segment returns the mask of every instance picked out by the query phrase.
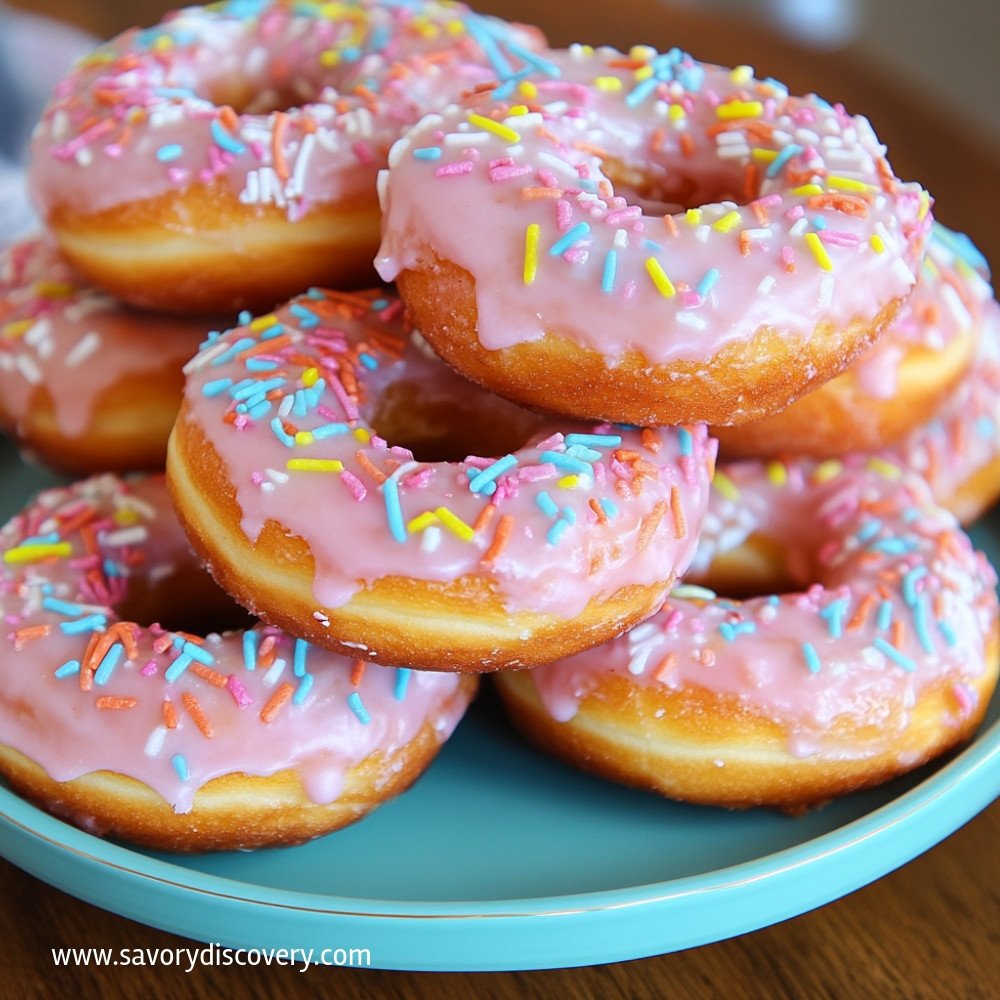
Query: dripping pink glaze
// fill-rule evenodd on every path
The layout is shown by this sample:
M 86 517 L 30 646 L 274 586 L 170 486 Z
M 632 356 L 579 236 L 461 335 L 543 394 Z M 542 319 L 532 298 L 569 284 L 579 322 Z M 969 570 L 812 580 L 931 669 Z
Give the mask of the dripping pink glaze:
M 52 244 L 37 236 L 7 247 L 0 258 L 0 412 L 5 412 L 15 429 L 26 416 L 38 392 L 48 391 L 57 427 L 68 439 L 85 436 L 102 394 L 124 378 L 156 377 L 168 368 L 179 369 L 196 352 L 207 331 L 209 321 L 166 317 L 132 310 L 111 298 L 79 277 Z
M 932 351 L 943 351 L 958 337 L 985 328 L 995 321 L 997 307 L 989 281 L 956 251 L 955 236 L 939 224 L 935 224 L 928 242 L 926 255 L 921 264 L 913 292 L 903 304 L 897 317 L 870 352 L 854 364 L 851 370 L 865 394 L 873 398 L 890 399 L 896 392 L 899 369 L 908 351 L 920 346 Z
M 713 358 L 725 344 L 744 342 L 762 325 L 808 337 L 820 322 L 841 328 L 854 318 L 869 322 L 883 306 L 910 293 L 930 221 L 926 191 L 892 178 L 869 123 L 811 97 L 790 97 L 780 83 L 754 81 L 748 69 L 730 70 L 698 62 L 676 51 L 662 55 L 644 46 L 625 56 L 613 50 L 576 48 L 547 55 L 549 72 L 535 71 L 519 88 L 477 93 L 438 115 L 430 115 L 395 144 L 382 179 L 383 242 L 375 265 L 385 280 L 394 280 L 402 270 L 430 266 L 433 255 L 457 264 L 475 277 L 479 340 L 487 349 L 501 349 L 555 334 L 614 359 L 633 348 L 654 363 Z M 660 211 L 642 205 L 625 187 L 617 193 L 601 162 L 618 160 L 664 189 Z M 863 217 L 814 202 L 827 194 L 852 196 Z M 538 225 L 537 273 L 525 279 L 527 233 Z M 472 113 L 504 123 L 501 136 L 469 118 Z M 670 283 L 659 288 L 647 269 L 654 260 Z M 810 238 L 822 244 L 830 270 L 813 254 Z M 747 192 L 746 170 L 760 177 Z M 613 282 L 607 280 L 609 259 L 616 260 Z M 728 127 L 715 139 L 711 131 L 720 125 Z
M 309 799 L 322 804 L 338 799 L 347 770 L 376 752 L 388 754 L 407 744 L 427 721 L 444 741 L 461 718 L 467 702 L 453 674 L 421 673 L 369 665 L 356 685 L 351 683 L 352 660 L 310 646 L 305 652 L 304 672 L 313 682 L 301 703 L 290 699 L 269 723 L 261 720 L 261 711 L 281 684 L 303 685 L 295 671 L 295 639 L 260 624 L 253 629 L 262 654 L 266 643 L 275 643 L 272 665 L 249 670 L 243 652 L 243 633 L 209 634 L 199 645 L 226 686 L 219 687 L 198 675 L 196 662 L 172 682 L 166 674 L 183 652 L 170 641 L 174 634 L 160 627 L 134 628 L 135 657 L 123 654 L 106 682 L 96 673 L 91 690 L 82 690 L 79 675 L 57 678 L 54 671 L 71 660 L 82 662 L 92 631 L 65 635 L 60 625 L 100 613 L 109 627 L 118 620 L 114 607 L 123 600 L 134 581 L 162 578 L 191 563 L 190 548 L 171 511 L 162 475 L 125 481 L 106 475 L 47 492 L 0 531 L 4 563 L 0 580 L 0 688 L 0 741 L 39 763 L 54 780 L 67 781 L 101 769 L 126 774 L 156 790 L 179 814 L 190 811 L 196 790 L 215 777 L 235 772 L 265 776 L 290 768 L 298 772 Z M 11 553 L 52 531 L 71 551 L 48 561 L 10 563 Z M 61 526 L 82 511 L 92 511 L 89 527 L 96 528 L 97 552 L 92 555 L 80 531 L 63 531 Z M 183 704 L 184 693 L 195 696 L 214 733 L 207 738 Z M 132 708 L 99 709 L 98 697 L 135 698 Z M 78 615 L 47 609 L 42 602 L 48 598 L 82 606 Z M 163 700 L 172 701 L 180 721 L 174 730 L 164 726 Z M 29 640 L 18 637 L 35 626 L 48 626 L 48 635 Z M 87 573 L 103 564 L 105 568 L 98 590 L 87 580 Z M 347 701 L 356 694 L 368 716 L 365 724 Z M 179 753 L 186 763 L 188 778 L 180 777 L 172 762 Z M 122 530 L 138 535 L 121 544 L 115 537 Z
M 569 720 L 603 676 L 616 673 L 639 685 L 673 691 L 690 685 L 729 698 L 785 727 L 788 750 L 794 755 L 856 758 L 879 752 L 895 738 L 888 721 L 905 728 L 909 710 L 929 685 L 947 683 L 955 697 L 951 717 L 943 723 L 957 727 L 973 710 L 967 685 L 984 674 L 986 643 L 997 616 L 996 574 L 946 511 L 934 505 L 924 482 L 916 476 L 895 478 L 886 470 L 872 471 L 862 459 L 837 469 L 805 463 L 789 467 L 783 484 L 763 462 L 745 462 L 723 468 L 732 483 L 739 483 L 739 498 L 754 531 L 795 542 L 790 569 L 806 587 L 802 592 L 733 602 L 690 586 L 677 588 L 657 615 L 610 644 L 534 670 L 531 676 L 545 707 L 556 720 Z M 881 727 L 885 734 L 867 744 L 851 744 L 831 733 L 831 726 L 844 722 Z M 885 628 L 883 602 L 891 611 L 891 620 L 905 622 L 904 666 L 892 659 L 879 644 L 892 642 L 891 624 Z M 852 621 L 868 594 L 877 600 L 855 628 Z
M 387 575 L 446 582 L 470 575 L 492 580 L 507 607 L 573 617 L 593 599 L 607 597 L 625 585 L 660 585 L 689 565 L 706 504 L 716 444 L 703 427 L 638 430 L 542 420 L 528 443 L 504 460 L 511 466 L 474 492 L 472 476 L 491 467 L 497 456 L 470 457 L 458 462 L 425 462 L 374 434 L 370 420 L 388 386 L 405 381 L 420 385 L 421 399 L 434 400 L 460 393 L 477 400 L 487 421 L 524 413 L 510 404 L 498 411 L 491 395 L 469 385 L 408 338 L 400 301 L 387 293 L 347 296 L 317 290 L 209 342 L 187 367 L 186 400 L 189 419 L 197 423 L 222 460 L 235 487 L 245 534 L 253 541 L 270 518 L 307 542 L 316 561 L 314 594 L 319 604 L 336 608 L 365 586 Z M 254 416 L 239 398 L 251 364 L 273 361 L 280 384 L 270 390 L 274 398 Z M 504 514 L 513 520 L 508 544 L 493 561 L 483 562 Z M 404 531 L 397 539 L 391 528 L 385 493 L 396 487 Z M 336 461 L 344 467 L 321 472 L 294 470 L 287 464 L 302 459 Z M 346 396 L 347 374 L 359 380 L 360 407 Z M 610 436 L 608 443 L 580 446 L 573 434 Z M 309 401 L 307 385 L 321 374 L 320 391 Z M 335 432 L 319 439 L 316 430 L 333 426 Z M 380 486 L 371 468 L 392 480 Z M 486 527 L 475 527 L 492 512 Z
M 311 208 L 370 193 L 392 140 L 424 113 L 495 74 L 478 39 L 487 35 L 514 67 L 523 65 L 506 46 L 541 47 L 540 33 L 472 13 L 463 5 L 432 2 L 401 4 L 346 0 L 331 17 L 321 8 L 262 0 L 178 10 L 153 29 L 130 29 L 85 58 L 59 86 L 35 131 L 28 187 L 44 218 L 57 205 L 88 214 L 206 183 L 228 188 L 245 205 L 276 204 L 292 221 L 308 214 Z M 240 113 L 234 127 L 221 108 L 234 104 Z

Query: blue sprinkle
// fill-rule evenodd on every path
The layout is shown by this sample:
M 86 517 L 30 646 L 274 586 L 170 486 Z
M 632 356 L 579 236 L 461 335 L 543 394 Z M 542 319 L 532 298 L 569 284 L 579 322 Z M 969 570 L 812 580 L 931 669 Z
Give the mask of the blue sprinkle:
M 562 514 L 563 519 L 571 526 L 575 524 L 577 519 L 576 513 L 571 507 L 563 507 Z
M 602 292 L 607 293 L 613 292 L 616 278 L 618 257 L 616 249 L 609 249 L 606 254 L 603 267 L 601 284 Z
M 539 457 L 541 462 L 550 464 L 573 473 L 590 476 L 594 472 L 588 463 L 561 452 L 543 451 Z
M 255 338 L 250 337 L 242 337 L 238 339 L 225 351 L 213 358 L 211 364 L 215 367 L 226 363 L 234 358 L 240 353 L 256 344 Z
M 882 636 L 874 638 L 873 646 L 892 661 L 902 668 L 911 672 L 916 669 L 916 663 L 885 640 Z
M 481 489 L 477 491 L 480 495 L 490 497 L 495 494 L 497 487 L 496 482 L 487 482 Z M 466 468 L 465 473 L 470 482 L 470 490 L 471 488 L 471 482 L 476 479 L 479 471 L 473 468 Z
M 622 439 L 621 435 L 607 434 L 570 433 L 566 435 L 564 440 L 567 447 L 573 447 L 579 445 L 596 448 L 601 447 L 609 448 L 621 445 Z
M 350 694 L 347 698 L 347 703 L 353 713 L 362 724 L 366 725 L 370 723 L 370 716 L 363 703 L 359 693 L 356 691 Z
M 703 299 L 707 297 L 718 281 L 720 277 L 720 271 L 716 268 L 712 267 L 704 275 L 698 285 L 696 290 L 698 295 Z
M 518 460 L 514 455 L 509 454 L 494 462 L 486 468 L 476 472 L 469 485 L 470 491 L 474 493 L 480 493 L 488 485 L 494 484 L 495 479 L 517 465 Z
M 103 686 L 110 678 L 113 671 L 124 652 L 124 648 L 121 643 L 115 643 L 107 652 L 101 662 L 94 674 L 93 680 L 96 685 Z
M 275 323 L 260 333 L 260 341 L 266 341 L 275 338 L 283 334 L 285 329 L 283 324 Z
M 361 352 L 358 357 L 363 366 L 370 371 L 375 371 L 378 367 L 378 362 L 376 358 L 367 352 Z
M 413 150 L 412 154 L 414 158 L 431 161 L 439 159 L 442 155 L 442 149 L 438 147 L 421 147 Z
M 246 631 L 243 636 L 243 648 L 244 666 L 249 671 L 254 671 L 256 666 L 258 635 L 255 631 Z
M 591 228 L 589 224 L 585 222 L 580 222 L 567 231 L 549 250 L 549 254 L 553 256 L 558 256 L 562 254 L 572 246 L 576 242 L 584 237 L 590 232 Z
M 921 595 L 912 606 L 914 629 L 921 647 L 928 653 L 933 653 L 935 649 L 930 633 L 927 612 L 927 605 L 926 598 Z
M 313 675 L 307 673 L 302 675 L 300 681 L 294 694 L 292 700 L 294 704 L 298 705 L 302 704 L 308 695 L 314 683 L 314 679 Z
M 321 440 L 333 436 L 341 435 L 349 432 L 350 429 L 347 423 L 329 423 L 315 428 L 311 432 L 314 439 Z
M 878 630 L 883 631 L 888 630 L 891 625 L 893 616 L 893 606 L 890 600 L 883 600 L 879 607 L 876 625 Z
M 227 377 L 213 380 L 204 384 L 202 388 L 202 395 L 208 398 L 212 398 L 224 392 L 233 385 L 232 379 Z
M 508 39 L 506 44 L 509 51 L 533 68 L 552 78 L 558 78 L 562 75 L 560 68 L 555 64 L 537 53 L 527 49 L 511 39 Z
M 187 669 L 190 665 L 193 659 L 186 651 L 176 658 L 165 671 L 164 678 L 168 683 L 172 683 L 180 677 Z
M 881 539 L 870 546 L 871 551 L 877 552 L 889 555 L 905 555 L 917 549 L 919 543 L 914 539 L 910 539 L 894 537 Z
M 861 527 L 857 532 L 856 537 L 859 543 L 864 544 L 870 541 L 878 534 L 882 527 L 882 521 L 876 518 L 869 518 Z
M 651 76 L 641 81 L 625 98 L 625 103 L 629 108 L 633 108 L 641 104 L 658 85 L 660 81 L 655 76 Z
M 662 245 L 651 239 L 645 238 L 643 241 L 643 246 L 647 249 L 655 253 L 661 252 L 664 249 Z
M 560 518 L 553 523 L 549 529 L 546 536 L 548 543 L 553 545 L 557 544 L 564 533 L 570 526 L 566 520 Z
M 218 119 L 213 119 L 210 126 L 211 135 L 215 143 L 225 151 L 236 155 L 240 155 L 246 151 L 246 146 L 240 142 L 228 132 L 226 130 Z
M 60 630 L 65 634 L 77 634 L 90 631 L 100 631 L 106 628 L 107 624 L 107 620 L 105 616 L 101 614 L 94 614 L 75 620 L 62 622 L 59 626 Z
M 827 222 L 822 216 L 815 216 L 811 221 L 815 230 L 822 231 L 827 228 Z
M 259 420 L 264 418 L 270 410 L 271 404 L 267 399 L 254 406 L 246 408 L 247 415 L 254 420 Z
M 278 362 L 260 357 L 250 357 L 245 361 L 245 366 L 248 371 L 259 372 L 272 371 L 279 367 Z
M 271 421 L 270 426 L 275 435 L 285 446 L 290 448 L 294 446 L 295 442 L 293 437 L 286 432 L 280 418 L 276 417 Z
M 235 400 L 247 399 L 259 394 L 265 394 L 285 384 L 286 379 L 281 376 L 263 380 L 248 380 L 248 385 L 241 385 L 230 390 L 231 397 Z
M 319 326 L 321 321 L 319 316 L 307 307 L 301 304 L 296 302 L 289 307 L 291 313 L 298 318 L 303 329 L 311 329 Z
M 398 490 L 398 483 L 394 477 L 387 478 L 382 486 L 383 497 L 389 529 L 392 536 L 397 542 L 404 543 L 408 537 L 402 513 Z
M 940 620 L 937 622 L 938 628 L 948 646 L 952 649 L 957 643 L 957 636 L 953 627 L 946 620 Z
M 546 491 L 540 491 L 536 497 L 536 505 L 548 516 L 553 518 L 557 517 L 559 512 L 558 507 Z
M 175 143 L 171 143 L 158 148 L 155 154 L 158 161 L 162 163 L 167 163 L 177 159 L 183 154 L 183 147 L 179 144 Z
M 394 697 L 396 701 L 401 702 L 405 700 L 410 679 L 411 673 L 410 668 L 397 668 L 396 673 L 394 689 Z
M 178 777 L 182 781 L 187 781 L 189 777 L 189 772 L 187 762 L 183 754 L 177 753 L 172 756 L 171 763 Z
M 997 429 L 996 424 L 990 416 L 984 414 L 977 418 L 974 424 L 975 429 L 979 436 L 986 439 L 991 439 L 996 436 Z
M 902 589 L 904 600 L 908 606 L 913 606 L 917 600 L 917 584 L 928 572 L 926 565 L 920 565 L 915 567 L 905 574 L 902 583 Z
M 843 632 L 843 617 L 848 609 L 849 603 L 848 599 L 844 598 L 832 602 L 819 611 L 819 616 L 827 622 L 828 631 L 831 637 L 835 639 L 840 638 Z
M 237 318 L 237 324 L 240 326 L 248 326 L 253 320 L 253 314 L 248 310 L 244 309 L 239 312 Z
M 734 642 L 740 634 L 752 634 L 756 632 L 756 624 L 751 621 L 742 621 L 740 622 L 724 622 L 720 624 L 719 631 L 727 642 Z
M 600 460 L 602 456 L 601 452 L 581 444 L 574 444 L 567 447 L 565 454 L 573 458 L 581 460 L 588 463 L 592 463 Z
M 195 643 L 188 641 L 184 641 L 182 648 L 182 652 L 201 664 L 208 666 L 215 662 L 215 658 L 212 653 Z
M 25 539 L 21 542 L 21 545 L 48 544 L 59 542 L 61 540 L 60 535 L 56 532 L 51 532 L 46 534 L 33 536 Z
M 62 679 L 79 674 L 81 666 L 80 661 L 74 659 L 64 663 L 54 671 L 54 676 L 58 679 Z
M 677 430 L 681 456 L 690 456 L 693 451 L 693 438 L 689 431 L 683 427 L 678 427 Z
M 603 498 L 599 500 L 599 504 L 609 519 L 616 517 L 618 513 L 618 507 L 610 498 Z
M 803 642 L 802 647 L 803 656 L 808 669 L 813 673 L 817 673 L 821 670 L 822 664 L 819 656 L 812 644 L 808 642 Z
M 778 175 L 789 160 L 803 151 L 804 148 L 794 143 L 788 143 L 771 162 L 764 173 L 767 178 L 772 178 Z
M 296 638 L 293 651 L 293 672 L 295 676 L 302 677 L 306 675 L 306 659 L 309 647 L 309 643 L 305 640 Z

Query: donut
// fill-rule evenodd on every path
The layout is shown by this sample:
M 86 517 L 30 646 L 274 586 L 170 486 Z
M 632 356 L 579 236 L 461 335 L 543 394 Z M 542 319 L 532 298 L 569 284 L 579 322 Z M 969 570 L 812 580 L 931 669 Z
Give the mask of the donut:
M 316 290 L 212 339 L 188 365 L 184 400 L 168 449 L 167 477 L 180 520 L 220 585 L 255 616 L 321 646 L 378 662 L 430 669 L 481 671 L 532 665 L 601 642 L 655 612 L 692 555 L 707 501 L 716 445 L 703 428 L 640 429 L 607 424 L 559 423 L 521 411 L 470 385 L 408 337 L 400 299 L 379 291 L 353 295 Z
M 247 625 L 197 564 L 172 512 L 162 474 L 128 479 L 105 474 L 44 492 L 0 531 L 0 613 L 0 772 L 20 794 L 89 831 L 168 851 L 230 850 L 300 842 L 351 823 L 408 786 L 422 772 L 459 721 L 475 689 L 475 678 L 369 665 L 320 650 L 260 623 Z M 245 626 L 227 632 L 190 632 L 213 620 Z
M 32 138 L 29 188 L 38 212 L 72 262 L 91 280 L 133 305 L 172 312 L 236 311 L 242 307 L 267 309 L 316 282 L 348 287 L 373 283 L 371 262 L 378 244 L 379 216 L 375 180 L 394 138 L 431 107 L 484 80 L 512 73 L 542 45 L 540 33 L 474 14 L 461 4 L 416 0 L 344 0 L 334 3 L 234 0 L 216 5 L 182 9 L 152 28 L 128 30 L 80 61 L 58 88 Z
M 429 115 L 395 144 L 381 182 L 383 241 L 375 264 L 384 280 L 395 280 L 420 332 L 445 360 L 474 380 L 520 403 L 582 418 L 646 424 L 736 424 L 762 418 L 843 369 L 876 339 L 911 290 L 930 224 L 929 198 L 919 186 L 896 180 L 867 121 L 813 97 L 791 97 L 781 83 L 755 80 L 749 67 L 728 69 L 701 63 L 680 52 L 638 47 L 628 53 L 579 46 L 547 56 L 547 65 L 499 86 L 479 90 L 439 115 Z
M 183 386 L 183 364 L 195 354 L 209 327 L 204 321 L 144 313 L 125 306 L 79 277 L 49 240 L 35 235 L 8 247 L 0 255 L 0 426 L 33 457 L 62 472 L 83 475 L 99 471 L 163 470 L 167 443 L 180 403 Z
M 972 265 L 981 258 L 956 234 L 935 223 L 913 293 L 902 305 L 898 316 L 874 347 L 843 373 L 796 400 L 789 407 L 758 422 L 713 430 L 725 459 L 793 454 L 823 458 L 840 456 L 853 452 L 875 452 L 894 444 L 937 412 L 953 393 L 970 368 L 982 328 L 998 309 L 987 278 Z
M 983 717 L 997 679 L 999 651 L 996 574 L 947 511 L 934 504 L 925 481 L 914 475 L 893 475 L 867 461 L 811 463 L 802 460 L 777 477 L 765 462 L 746 462 L 739 469 L 741 512 L 783 561 L 771 583 L 787 571 L 793 580 L 790 591 L 735 600 L 687 583 L 675 590 L 658 614 L 610 644 L 537 669 L 497 677 L 497 684 L 516 724 L 548 750 L 588 770 L 680 800 L 731 807 L 768 805 L 796 811 L 903 774 L 970 737 Z M 724 566 L 718 576 L 723 584 L 732 577 Z M 724 545 L 722 554 L 742 555 Z M 714 561 L 706 579 L 716 579 Z

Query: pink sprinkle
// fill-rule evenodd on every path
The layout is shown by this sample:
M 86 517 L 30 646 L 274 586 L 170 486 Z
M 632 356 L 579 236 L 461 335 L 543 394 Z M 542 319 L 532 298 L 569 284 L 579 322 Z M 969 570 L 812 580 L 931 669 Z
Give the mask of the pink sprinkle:
M 375 157 L 370 146 L 367 142 L 359 140 L 353 144 L 352 149 L 359 162 L 365 165 L 372 165 L 375 161 Z
M 695 462 L 693 455 L 682 455 L 679 459 L 679 464 L 687 484 L 693 487 L 697 485 L 697 475 Z
M 563 258 L 569 263 L 585 263 L 589 256 L 589 251 L 581 247 L 572 247 L 563 254 Z
M 825 244 L 840 247 L 856 247 L 860 242 L 860 237 L 855 234 L 846 232 L 826 230 L 822 230 L 818 232 L 819 239 Z
M 263 474 L 259 471 L 255 471 L 250 475 L 251 484 L 256 487 L 258 487 L 263 483 L 265 478 Z
M 473 163 L 469 160 L 465 160 L 443 165 L 435 171 L 436 176 L 442 177 L 451 176 L 455 176 L 470 173 L 473 169 Z
M 240 680 L 234 673 L 227 676 L 226 687 L 239 707 L 244 709 L 253 703 L 253 700 Z
M 332 389 L 343 409 L 345 415 L 349 421 L 358 419 L 359 413 L 356 405 L 346 391 L 339 378 L 330 373 L 327 382 L 328 386 Z
M 782 247 L 781 252 L 782 260 L 786 266 L 794 266 L 794 252 L 790 246 L 786 245 Z
M 468 456 L 465 460 L 465 464 L 478 469 L 484 469 L 493 464 L 494 459 L 477 456 Z
M 563 199 L 556 201 L 556 217 L 557 225 L 560 231 L 565 232 L 571 227 L 573 218 L 573 210 L 571 204 Z
M 703 304 L 703 298 L 694 289 L 688 289 L 681 292 L 681 300 L 683 308 L 695 308 Z
M 520 479 L 526 483 L 530 483 L 552 478 L 556 473 L 555 466 L 549 463 L 540 464 L 520 467 L 517 474 Z
M 537 171 L 537 177 L 540 183 L 546 187 L 554 188 L 559 186 L 558 180 L 554 172 L 547 168 L 542 168 Z
M 610 225 L 617 226 L 633 221 L 641 217 L 642 211 L 641 206 L 629 206 L 625 208 L 610 212 L 605 217 L 605 222 Z
M 678 609 L 674 608 L 669 615 L 663 627 L 665 632 L 671 632 L 676 630 L 679 626 L 684 617 L 682 612 Z
M 429 467 L 425 467 L 401 479 L 401 485 L 406 489 L 418 489 L 424 487 L 431 479 L 433 475 L 433 470 Z
M 497 183 L 523 176 L 532 172 L 532 168 L 526 164 L 521 166 L 508 166 L 498 167 L 490 170 L 489 175 L 491 182 Z
M 122 146 L 116 142 L 105 146 L 104 149 L 105 154 L 110 158 L 115 159 L 121 156 L 124 151 Z
M 155 660 L 149 660 L 140 671 L 142 676 L 147 677 L 155 675 L 157 672 L 158 668 Z
M 366 498 L 367 490 L 362 481 L 352 473 L 347 470 L 340 472 L 340 478 L 351 493 L 356 501 L 361 502 Z

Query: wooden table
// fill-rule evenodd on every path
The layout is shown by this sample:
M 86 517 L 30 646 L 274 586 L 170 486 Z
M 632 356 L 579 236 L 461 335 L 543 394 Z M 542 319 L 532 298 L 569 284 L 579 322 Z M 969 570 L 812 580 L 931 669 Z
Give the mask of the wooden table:
M 850 896 L 775 927 L 683 953 L 596 968 L 547 972 L 483 974 L 424 974 L 338 969 L 265 969 L 201 968 L 192 973 L 161 967 L 105 969 L 54 968 L 50 947 L 155 948 L 193 946 L 190 942 L 112 915 L 66 895 L 0 861 L 0 996 L 53 997 L 246 996 L 264 999 L 332 994 L 342 998 L 539 997 L 570 995 L 580 1000 L 651 997 L 779 1000 L 783 998 L 987 998 L 1000 996 L 1000 850 L 1000 805 L 998 801 L 943 843 L 900 870 Z M 479 9 L 541 24 L 555 45 L 577 40 L 626 46 L 638 42 L 687 48 L 701 58 L 726 64 L 751 63 L 761 75 L 775 75 L 797 92 L 816 91 L 870 117 L 889 150 L 899 176 L 921 180 L 935 196 L 940 220 L 970 234 L 991 260 L 1000 260 L 1000 200 L 990 194 L 1000 173 L 1000 157 L 970 132 L 948 122 L 934 95 L 912 94 L 905 84 L 850 49 L 830 54 L 805 53 L 742 22 L 714 20 L 646 0 L 623 0 L 610 11 L 595 0 L 574 0 L 572 21 L 558 13 L 571 5 L 523 0 L 487 0 Z M 136 21 L 152 24 L 167 6 L 159 0 L 112 0 L 84 5 L 75 0 L 19 0 L 20 6 L 56 14 L 106 36 Z

